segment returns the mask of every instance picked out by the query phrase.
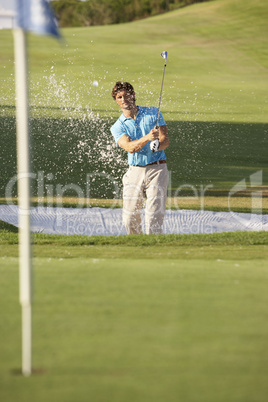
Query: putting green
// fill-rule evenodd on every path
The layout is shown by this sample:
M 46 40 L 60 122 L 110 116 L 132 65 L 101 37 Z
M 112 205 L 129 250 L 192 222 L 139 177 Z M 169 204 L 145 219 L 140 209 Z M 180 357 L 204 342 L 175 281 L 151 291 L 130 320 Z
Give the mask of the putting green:
M 267 351 L 266 344 L 268 328 L 267 305 L 268 299 L 266 285 L 268 272 L 263 260 L 183 260 L 116 260 L 97 258 L 91 259 L 35 258 L 34 342 L 33 352 L 36 375 L 29 379 L 19 376 L 17 370 L 20 366 L 20 310 L 18 300 L 18 262 L 16 258 L 1 259 L 0 277 L 1 287 L 2 328 L 0 335 L 1 360 L 0 367 L 1 399 L 7 402 L 35 400 L 41 402 L 49 400 L 58 402 L 69 401 L 149 401 L 177 400 L 205 402 L 243 402 L 247 400 L 265 401 L 267 393 Z

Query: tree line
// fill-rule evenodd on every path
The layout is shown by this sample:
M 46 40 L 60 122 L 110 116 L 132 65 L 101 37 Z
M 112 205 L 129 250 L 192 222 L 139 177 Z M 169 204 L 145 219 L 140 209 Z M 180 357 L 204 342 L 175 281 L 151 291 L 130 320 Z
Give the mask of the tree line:
M 53 9 L 59 22 L 59 27 L 76 27 L 100 25 L 115 24 L 137 20 L 162 13 L 192 4 L 211 0 L 89 0 L 85 1 L 73 0 L 55 0 L 50 2 Z

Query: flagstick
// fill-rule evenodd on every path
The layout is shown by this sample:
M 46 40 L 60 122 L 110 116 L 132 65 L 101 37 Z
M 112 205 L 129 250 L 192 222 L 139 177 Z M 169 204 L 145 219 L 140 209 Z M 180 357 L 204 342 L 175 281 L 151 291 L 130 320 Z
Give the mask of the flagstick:
M 18 28 L 14 30 L 15 54 L 16 92 L 16 113 L 17 135 L 17 153 L 18 175 L 19 216 L 19 245 L 20 287 L 20 301 L 22 308 L 22 375 L 29 376 L 32 372 L 32 338 L 31 281 L 31 247 L 30 224 L 30 178 L 29 143 L 28 107 L 27 62 L 26 34 L 23 29 Z

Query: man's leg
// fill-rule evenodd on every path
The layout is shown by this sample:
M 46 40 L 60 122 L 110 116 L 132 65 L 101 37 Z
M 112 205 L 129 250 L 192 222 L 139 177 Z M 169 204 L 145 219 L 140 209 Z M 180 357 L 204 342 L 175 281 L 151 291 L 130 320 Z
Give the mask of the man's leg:
M 145 222 L 146 234 L 161 234 L 165 212 L 166 207 L 167 191 L 168 181 L 169 181 L 167 165 L 165 164 L 155 166 L 151 167 L 147 167 L 146 178 L 145 182 L 146 184 L 146 194 L 147 198 L 145 214 Z
M 145 168 L 138 167 L 134 167 L 130 166 L 123 178 L 123 223 L 125 226 L 128 234 L 142 234 L 141 219 L 141 212 L 143 201 L 144 182 Z

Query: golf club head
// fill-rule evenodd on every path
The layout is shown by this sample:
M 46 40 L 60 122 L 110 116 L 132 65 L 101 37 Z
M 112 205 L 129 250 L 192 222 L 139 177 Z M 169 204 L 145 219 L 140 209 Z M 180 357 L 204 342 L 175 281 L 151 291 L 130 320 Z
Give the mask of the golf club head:
M 168 55 L 167 51 L 163 51 L 161 54 L 161 57 L 165 59 L 166 61 L 167 57 L 167 53 Z

